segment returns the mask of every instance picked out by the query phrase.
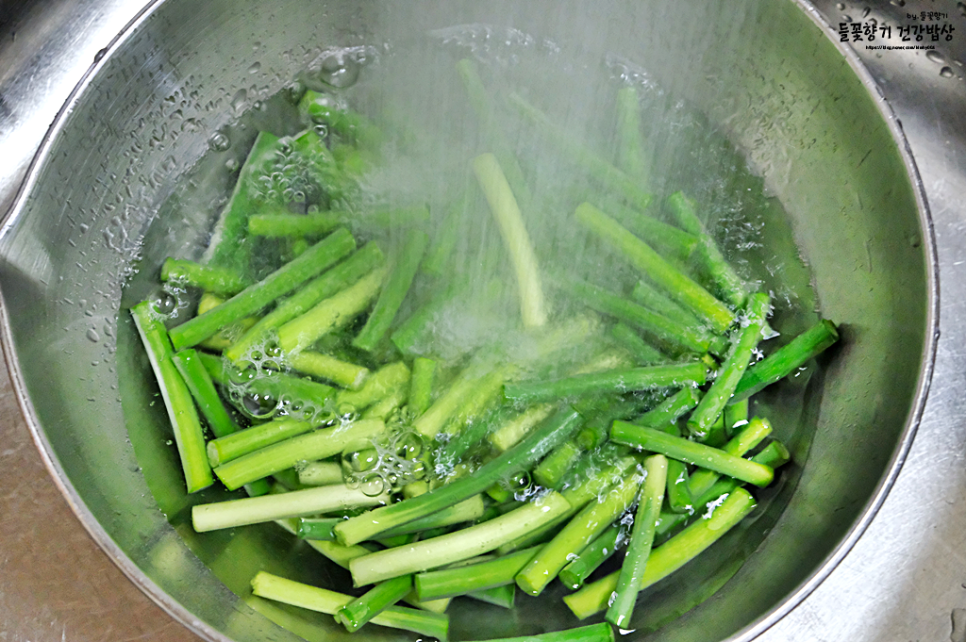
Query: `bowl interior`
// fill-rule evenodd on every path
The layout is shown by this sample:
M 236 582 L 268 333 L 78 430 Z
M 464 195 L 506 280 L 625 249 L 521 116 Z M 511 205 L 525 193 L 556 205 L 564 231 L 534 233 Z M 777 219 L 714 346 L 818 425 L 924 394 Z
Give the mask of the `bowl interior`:
M 827 36 L 796 3 L 746 2 L 738 11 L 665 2 L 622 3 L 601 7 L 577 2 L 331 2 L 222 0 L 204 4 L 172 0 L 157 4 L 97 67 L 58 123 L 0 240 L 0 288 L 4 296 L 7 355 L 34 428 L 81 519 L 135 581 L 186 624 L 211 639 L 294 639 L 274 619 L 308 639 L 349 639 L 329 618 L 277 607 L 249 596 L 248 581 L 261 568 L 322 585 L 346 585 L 348 575 L 273 525 L 196 535 L 187 516 L 191 505 L 226 495 L 213 489 L 187 499 L 165 415 L 126 309 L 147 293 L 163 257 L 197 255 L 217 204 L 209 197 L 231 189 L 225 160 L 242 157 L 259 118 L 256 102 L 269 100 L 325 51 L 338 47 L 384 55 L 427 34 L 461 34 L 455 45 L 497 64 L 514 65 L 514 48 L 561 50 L 600 68 L 574 70 L 574 77 L 635 73 L 703 116 L 712 132 L 730 141 L 765 183 L 759 242 L 769 250 L 755 259 L 779 267 L 786 296 L 796 300 L 789 327 L 806 327 L 818 310 L 842 326 L 843 344 L 803 377 L 763 397 L 759 407 L 793 451 L 794 462 L 757 514 L 700 559 L 649 593 L 634 639 L 719 640 L 763 626 L 823 573 L 891 476 L 910 437 L 925 372 L 933 302 L 928 236 L 903 154 L 875 98 Z M 577 624 L 561 602 L 522 600 L 511 616 L 484 605 L 458 605 L 452 639 L 521 635 Z M 211 135 L 230 131 L 233 146 L 221 156 L 207 154 Z M 185 192 L 180 177 L 189 175 L 211 189 Z M 373 630 L 370 638 L 409 639 L 409 635 Z M 607 104 L 575 99 L 587 111 Z

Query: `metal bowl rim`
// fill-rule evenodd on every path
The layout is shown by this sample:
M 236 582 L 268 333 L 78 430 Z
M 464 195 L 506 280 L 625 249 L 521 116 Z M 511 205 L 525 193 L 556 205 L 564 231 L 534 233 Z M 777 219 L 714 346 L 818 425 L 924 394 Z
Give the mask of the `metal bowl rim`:
M 914 191 L 920 225 L 924 233 L 922 241 L 925 257 L 927 289 L 926 332 L 921 369 L 917 381 L 914 401 L 895 451 L 873 494 L 854 523 L 833 550 L 803 583 L 766 614 L 731 637 L 731 642 L 750 642 L 787 615 L 825 580 L 855 545 L 874 518 L 894 484 L 907 457 L 924 413 L 935 364 L 939 331 L 940 290 L 935 230 L 922 179 L 900 122 L 869 71 L 852 48 L 837 41 L 832 35 L 833 29 L 808 0 L 791 0 L 825 35 L 845 59 L 872 99 L 896 143 Z M 100 525 L 66 476 L 40 423 L 28 394 L 14 349 L 11 325 L 3 295 L 0 290 L 0 345 L 18 403 L 44 464 L 72 510 L 88 533 L 120 570 L 145 594 L 176 620 L 201 637 L 211 642 L 233 642 L 230 638 L 196 617 L 143 573 Z M 72 111 L 109 57 L 163 4 L 165 0 L 150 0 L 99 53 L 59 110 L 31 162 L 10 209 L 0 222 L 0 238 L 5 237 L 23 209 L 49 156 L 49 151 Z

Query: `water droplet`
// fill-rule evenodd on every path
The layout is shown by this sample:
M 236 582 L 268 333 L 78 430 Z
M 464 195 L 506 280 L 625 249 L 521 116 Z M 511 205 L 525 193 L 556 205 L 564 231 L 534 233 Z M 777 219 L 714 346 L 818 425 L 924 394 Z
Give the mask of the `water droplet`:
M 396 452 L 398 456 L 404 459 L 417 459 L 421 454 L 424 447 L 423 440 L 419 434 L 411 432 L 407 432 L 397 436 L 395 443 Z
M 379 474 L 372 474 L 365 477 L 362 481 L 360 489 L 363 494 L 369 497 L 375 497 L 383 493 L 386 488 L 386 482 Z
M 281 348 L 276 341 L 270 341 L 265 344 L 265 354 L 269 357 L 278 358 L 282 356 L 282 352 Z
M 258 368 L 254 363 L 248 362 L 243 362 L 238 364 L 238 368 L 229 370 L 229 382 L 235 386 L 243 386 L 255 379 L 258 375 Z
M 232 172 L 236 171 L 239 167 L 239 161 L 233 158 L 226 161 L 225 165 L 228 170 Z
M 236 115 L 240 115 L 246 108 L 248 93 L 246 89 L 241 89 L 236 92 L 231 101 L 231 105 Z
M 945 61 L 942 55 L 938 51 L 934 50 L 929 50 L 926 54 L 927 59 L 928 59 L 935 63 L 940 64 L 944 63 Z
M 274 416 L 278 409 L 278 404 L 276 400 L 269 395 L 251 394 L 241 396 L 241 407 L 244 412 L 254 419 L 268 419 Z
M 158 314 L 166 316 L 171 314 L 178 308 L 178 301 L 176 297 L 169 293 L 165 292 L 158 295 L 154 300 L 152 306 L 153 308 Z
M 358 62 L 343 52 L 334 52 L 322 60 L 319 76 L 320 80 L 336 88 L 346 88 L 352 86 L 358 80 L 361 68 Z
M 852 17 L 849 15 L 842 15 L 842 20 L 847 23 L 852 23 L 853 21 Z
M 231 142 L 228 136 L 224 132 L 218 131 L 213 134 L 209 139 L 209 146 L 212 150 L 221 152 L 226 151 L 231 147 Z
M 294 81 L 285 87 L 283 91 L 285 96 L 291 103 L 296 104 L 300 101 L 305 92 L 305 88 L 299 81 Z
M 351 469 L 355 472 L 360 472 L 372 469 L 378 464 L 379 458 L 377 451 L 372 448 L 367 448 L 353 453 L 349 456 L 349 462 Z
M 863 9 L 862 16 L 860 17 L 864 18 L 868 17 L 871 12 L 871 8 L 870 7 L 866 7 Z
M 960 11 L 961 15 L 966 16 L 966 2 L 957 2 L 957 7 Z
M 841 2 L 836 4 L 836 8 L 840 11 L 844 11 L 846 8 L 846 4 Z
M 946 78 L 950 78 L 954 77 L 954 73 L 952 69 L 948 66 L 944 66 L 940 71 L 940 76 Z
M 98 333 L 95 329 L 92 328 L 87 331 L 86 336 L 90 341 L 95 343 L 99 341 L 100 337 Z
M 257 74 L 261 69 L 261 63 L 259 62 L 254 62 L 248 69 L 248 73 L 251 74 Z

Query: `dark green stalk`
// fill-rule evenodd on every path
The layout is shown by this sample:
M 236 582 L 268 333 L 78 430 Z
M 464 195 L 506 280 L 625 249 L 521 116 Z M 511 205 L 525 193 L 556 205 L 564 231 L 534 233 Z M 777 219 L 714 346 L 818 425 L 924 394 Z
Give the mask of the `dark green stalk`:
M 707 233 L 702 222 L 695 212 L 694 203 L 681 192 L 676 192 L 667 199 L 668 208 L 684 230 L 699 237 L 700 241 L 693 257 L 696 262 L 711 281 L 726 302 L 737 308 L 744 307 L 748 294 L 747 288 L 742 280 L 723 256 L 712 238 Z
M 275 330 L 285 323 L 301 315 L 322 301 L 347 288 L 382 264 L 384 260 L 383 254 L 378 245 L 374 243 L 369 243 L 362 248 L 338 264 L 304 285 L 289 297 L 280 303 L 246 332 L 243 336 L 225 351 L 224 355 L 235 363 L 245 357 L 246 353 L 261 342 L 266 341 Z
M 724 305 L 698 284 L 671 265 L 645 243 L 631 233 L 613 219 L 588 203 L 583 203 L 577 207 L 576 218 L 586 227 L 620 252 L 630 263 L 670 296 L 674 300 L 680 303 L 699 318 L 707 322 L 713 331 L 720 333 L 727 329 L 734 320 L 734 314 Z
M 741 401 L 790 374 L 836 342 L 839 337 L 836 327 L 831 321 L 823 320 L 762 360 L 749 367 L 740 380 L 730 401 L 731 404 Z
M 341 229 L 334 232 L 301 255 L 257 283 L 248 287 L 221 305 L 172 329 L 169 334 L 176 349 L 193 346 L 214 334 L 223 327 L 257 312 L 280 297 L 293 290 L 355 249 L 355 240 L 347 230 Z
M 155 375 L 169 419 L 182 465 L 188 493 L 193 493 L 213 484 L 213 479 L 205 451 L 205 442 L 203 432 L 194 401 L 188 388 L 173 362 L 173 350 L 164 326 L 148 300 L 133 306 L 131 313 Z
M 546 381 L 533 381 L 509 383 L 504 386 L 504 394 L 507 399 L 520 403 L 563 398 L 591 394 L 637 391 L 663 387 L 699 385 L 705 382 L 708 370 L 701 361 L 689 363 L 628 368 L 568 377 Z
M 669 360 L 663 353 L 649 344 L 637 334 L 637 332 L 623 322 L 618 322 L 611 330 L 611 335 L 632 357 L 638 365 L 650 365 Z
M 297 466 L 300 462 L 322 459 L 339 454 L 347 447 L 361 442 L 365 443 L 384 432 L 386 426 L 381 420 L 365 420 L 353 421 L 347 425 L 313 431 L 264 448 L 217 467 L 214 472 L 229 490 L 235 490 L 245 484 L 289 468 Z
M 354 585 L 360 586 L 402 575 L 436 568 L 481 555 L 497 548 L 504 543 L 519 537 L 550 522 L 570 509 L 570 504 L 560 495 L 552 491 L 534 502 L 526 504 L 499 517 L 444 535 L 393 549 L 381 551 L 353 560 L 350 564 Z M 339 529 L 348 521 L 336 527 L 337 535 L 341 536 Z
M 286 353 L 296 352 L 309 347 L 324 335 L 346 326 L 357 316 L 364 312 L 380 291 L 386 270 L 382 268 L 379 267 L 347 288 L 320 302 L 306 312 L 278 327 L 278 345 Z
M 646 308 L 607 290 L 578 280 L 572 280 L 563 284 L 563 288 L 587 306 L 597 311 L 614 317 L 641 330 L 676 349 L 700 354 L 709 351 L 714 346 L 716 350 L 720 349 L 716 337 L 703 328 L 700 324 L 687 326 Z
M 420 230 L 411 230 L 405 239 L 402 250 L 380 291 L 379 296 L 363 328 L 353 341 L 351 345 L 368 352 L 373 351 L 385 336 L 410 288 L 428 244 L 428 235 Z
M 241 277 L 233 271 L 227 268 L 202 265 L 193 261 L 184 259 L 176 259 L 168 257 L 162 265 L 160 277 L 162 281 L 169 281 L 182 285 L 200 288 L 221 297 L 230 297 L 246 288 L 249 284 Z
M 527 469 L 542 456 L 567 439 L 580 425 L 580 414 L 565 409 L 549 419 L 517 445 L 481 467 L 474 475 L 462 478 L 422 495 L 352 518 L 337 526 L 336 533 L 342 544 L 354 544 L 371 538 L 391 528 L 431 514 L 482 492 L 499 481 Z
M 562 583 L 571 590 L 575 590 L 581 587 L 586 579 L 604 562 L 615 554 L 618 548 L 626 544 L 626 537 L 621 537 L 622 528 L 618 523 L 614 523 L 580 552 L 579 556 L 562 569 L 558 575 Z
M 414 417 L 419 417 L 429 408 L 432 402 L 433 382 L 437 362 L 432 359 L 421 357 L 414 358 L 410 386 L 408 408 Z
M 638 590 L 642 590 L 666 577 L 705 550 L 729 531 L 755 508 L 755 500 L 746 490 L 738 488 L 721 503 L 708 518 L 699 520 L 667 542 L 650 553 Z M 612 594 L 616 588 L 619 572 L 615 572 L 563 598 L 566 604 L 577 617 L 582 619 L 606 609 Z
M 521 569 L 537 552 L 537 548 L 530 548 L 478 563 L 420 573 L 415 576 L 415 585 L 417 594 L 420 600 L 429 600 L 447 597 L 453 597 L 498 586 L 513 585 L 515 576 Z
M 767 486 L 773 480 L 773 469 L 729 454 L 718 449 L 667 434 L 661 431 L 620 421 L 616 421 L 611 428 L 611 439 L 618 443 L 654 452 L 751 483 L 758 486 Z
M 610 623 L 620 628 L 630 627 L 632 615 L 653 544 L 655 524 L 659 516 L 666 484 L 667 470 L 667 461 L 662 455 L 654 455 L 646 459 L 644 463 L 646 474 L 640 497 L 630 540 L 618 578 L 613 599 L 609 603 L 605 618 Z
M 216 467 L 260 449 L 312 430 L 315 426 L 313 422 L 295 420 L 287 417 L 283 417 L 263 424 L 258 425 L 209 441 L 206 449 L 211 467 Z
M 729 353 L 713 382 L 688 420 L 688 428 L 693 435 L 703 437 L 712 424 L 717 421 L 751 361 L 754 350 L 760 341 L 770 305 L 769 296 L 756 292 L 749 297 L 745 318 Z
M 566 156 L 582 167 L 596 180 L 603 184 L 607 189 L 619 192 L 636 208 L 646 210 L 651 201 L 651 195 L 638 187 L 639 179 L 632 178 L 577 142 L 572 132 L 564 129 L 553 123 L 545 114 L 516 94 L 510 94 L 509 102 L 546 137 L 559 147 Z
M 254 595 L 268 599 L 332 615 L 355 598 L 342 594 L 275 576 L 262 571 L 252 579 L 252 590 Z M 374 617 L 371 622 L 378 625 L 415 632 L 419 634 L 433 637 L 442 642 L 448 642 L 448 617 L 444 614 L 433 613 L 425 610 L 391 606 Z
M 363 595 L 353 600 L 338 610 L 335 616 L 345 627 L 351 633 L 355 632 L 374 617 L 406 596 L 412 589 L 413 582 L 411 574 L 390 579 L 380 583 Z
M 172 355 L 172 359 L 213 434 L 218 438 L 227 436 L 239 430 L 238 426 L 230 416 L 216 390 L 213 382 L 208 372 L 199 358 L 196 351 L 192 349 L 187 349 Z

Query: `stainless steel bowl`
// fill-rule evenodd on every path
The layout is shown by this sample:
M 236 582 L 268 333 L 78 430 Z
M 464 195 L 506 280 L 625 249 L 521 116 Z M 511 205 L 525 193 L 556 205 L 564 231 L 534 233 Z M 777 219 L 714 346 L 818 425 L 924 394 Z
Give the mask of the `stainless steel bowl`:
M 4 347 L 29 421 L 56 478 L 84 524 L 127 574 L 174 616 L 208 639 L 296 639 L 270 621 L 284 614 L 248 597 L 247 584 L 255 569 L 266 567 L 309 581 L 338 582 L 346 578 L 269 526 L 201 537 L 191 531 L 181 481 L 147 369 L 126 316 L 121 287 L 141 265 L 148 266 L 203 234 L 202 219 L 154 221 L 160 205 L 176 192 L 178 177 L 207 151 L 209 137 L 259 100 L 279 92 L 321 49 L 397 41 L 428 30 L 463 23 L 505 25 L 558 42 L 578 42 L 591 55 L 613 54 L 644 64 L 669 91 L 699 107 L 760 168 L 767 185 L 788 211 L 799 250 L 808 263 L 823 314 L 844 324 L 845 343 L 812 388 L 800 413 L 773 419 L 794 445 L 795 466 L 762 514 L 651 599 L 653 622 L 670 619 L 717 588 L 716 594 L 646 639 L 689 640 L 749 639 L 780 617 L 821 581 L 855 541 L 883 499 L 907 451 L 925 397 L 933 358 L 937 290 L 930 223 L 899 127 L 857 63 L 824 34 L 806 6 L 761 0 L 736 11 L 694 4 L 628 3 L 607 8 L 575 2 L 438 2 L 398 3 L 216 2 L 202 5 L 170 0 L 151 5 L 88 74 L 53 127 L 0 237 L 0 289 L 4 298 Z M 464 609 L 454 627 L 454 638 L 529 632 L 572 624 L 564 610 L 540 611 L 532 603 L 496 627 L 489 611 Z M 345 635 L 323 619 L 298 616 L 307 638 L 333 639 Z

